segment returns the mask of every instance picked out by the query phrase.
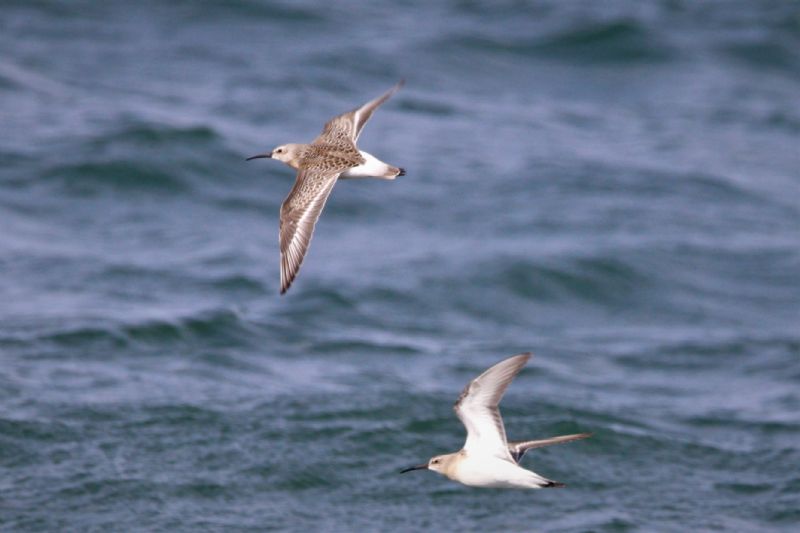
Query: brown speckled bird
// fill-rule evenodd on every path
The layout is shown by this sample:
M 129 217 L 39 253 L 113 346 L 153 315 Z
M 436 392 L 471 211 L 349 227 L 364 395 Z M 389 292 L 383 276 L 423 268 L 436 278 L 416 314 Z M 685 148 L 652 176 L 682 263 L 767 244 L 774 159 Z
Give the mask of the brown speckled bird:
M 311 144 L 283 144 L 266 153 L 257 155 L 246 159 L 269 158 L 280 160 L 298 171 L 294 186 L 281 206 L 279 235 L 281 258 L 281 294 L 285 293 L 291 285 L 299 270 L 309 245 L 316 223 L 337 179 L 372 177 L 383 179 L 392 179 L 405 174 L 404 169 L 384 163 L 372 155 L 357 148 L 356 144 L 361 131 L 375 110 L 395 93 L 405 82 L 401 80 L 386 93 L 354 110 L 337 116 L 327 122 L 321 134 Z

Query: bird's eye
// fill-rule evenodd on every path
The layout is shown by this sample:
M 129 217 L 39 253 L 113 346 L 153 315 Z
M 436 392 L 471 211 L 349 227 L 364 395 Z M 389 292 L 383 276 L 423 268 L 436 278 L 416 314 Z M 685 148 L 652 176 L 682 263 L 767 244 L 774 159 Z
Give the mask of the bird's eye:
M 281 150 L 280 148 L 276 150 L 277 153 L 281 153 L 282 152 L 282 148 Z
M 432 464 L 437 464 L 440 462 L 438 461 L 440 460 L 436 459 L 432 461 Z

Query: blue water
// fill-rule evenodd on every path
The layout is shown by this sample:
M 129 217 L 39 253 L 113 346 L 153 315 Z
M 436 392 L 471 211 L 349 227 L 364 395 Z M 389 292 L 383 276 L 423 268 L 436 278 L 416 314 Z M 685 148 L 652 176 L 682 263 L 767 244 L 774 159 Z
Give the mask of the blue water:
M 0 525 L 3 531 L 700 531 L 796 531 L 800 522 L 800 6 L 797 2 L 469 2 L 331 2 L 256 0 L 185 2 L 10 1 L 0 5 Z M 340 182 L 331 196 L 300 274 L 287 296 L 278 297 L 278 208 L 293 183 L 293 171 L 275 161 L 243 159 L 286 142 L 313 140 L 326 119 L 375 97 L 403 77 L 408 84 L 373 117 L 361 136 L 360 147 L 409 172 L 397 180 Z M 503 357 L 531 349 L 536 355 L 502 402 L 508 431 L 514 440 L 591 430 L 592 439 L 529 453 L 524 465 L 568 485 L 565 489 L 524 492 L 469 489 L 425 471 L 399 476 L 398 469 L 461 447 L 464 432 L 450 407 L 467 381 Z

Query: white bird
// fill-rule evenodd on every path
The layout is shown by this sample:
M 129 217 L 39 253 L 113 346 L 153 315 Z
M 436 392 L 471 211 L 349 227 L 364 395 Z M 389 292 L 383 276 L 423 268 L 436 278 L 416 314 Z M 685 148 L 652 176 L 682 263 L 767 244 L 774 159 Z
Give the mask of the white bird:
M 508 358 L 496 364 L 467 384 L 454 406 L 456 414 L 467 430 L 466 442 L 460 451 L 431 458 L 427 463 L 403 469 L 401 473 L 425 469 L 434 471 L 462 484 L 475 487 L 502 488 L 527 488 L 564 487 L 563 483 L 556 482 L 519 466 L 519 462 L 528 450 L 588 438 L 592 433 L 573 434 L 538 440 L 508 442 L 498 405 L 509 384 L 531 357 L 531 353 L 523 353 Z
M 369 153 L 359 150 L 356 145 L 362 129 L 377 108 L 392 96 L 404 84 L 402 80 L 386 93 L 349 112 L 336 116 L 326 123 L 322 133 L 310 144 L 291 143 L 278 146 L 269 152 L 253 156 L 246 159 L 271 158 L 281 161 L 298 171 L 295 184 L 281 206 L 279 235 L 281 260 L 280 276 L 281 282 L 280 293 L 284 294 L 288 290 L 299 270 L 310 243 L 315 226 L 329 195 L 338 179 L 372 177 L 391 180 L 406 173 L 404 169 L 387 164 Z

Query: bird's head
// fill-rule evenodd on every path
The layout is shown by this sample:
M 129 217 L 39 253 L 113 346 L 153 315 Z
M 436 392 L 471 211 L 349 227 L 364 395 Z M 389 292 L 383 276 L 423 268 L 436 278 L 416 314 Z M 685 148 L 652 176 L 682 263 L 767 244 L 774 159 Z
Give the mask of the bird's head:
M 303 146 L 302 144 L 291 143 L 278 146 L 269 152 L 257 155 L 247 158 L 248 161 L 253 159 L 264 158 L 271 158 L 281 161 L 294 168 L 298 168 Z
M 400 471 L 401 474 L 415 470 L 421 470 L 425 469 L 433 471 L 449 477 L 449 475 L 454 465 L 454 461 L 458 453 L 452 453 L 432 457 L 427 463 L 422 464 L 406 468 Z

